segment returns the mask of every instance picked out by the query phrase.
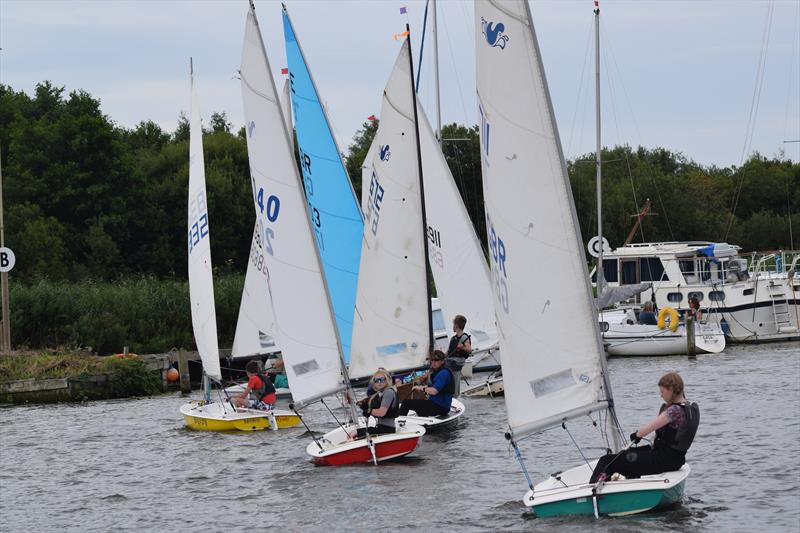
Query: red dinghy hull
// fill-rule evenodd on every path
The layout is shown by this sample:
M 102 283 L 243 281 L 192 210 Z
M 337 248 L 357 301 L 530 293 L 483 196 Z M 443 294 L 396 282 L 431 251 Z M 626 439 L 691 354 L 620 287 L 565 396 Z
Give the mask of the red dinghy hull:
M 351 425 L 346 428 L 339 428 L 328 433 L 308 445 L 307 452 L 315 464 L 327 466 L 340 466 L 354 464 L 373 463 L 373 457 L 369 444 L 366 439 L 351 440 L 348 431 L 354 434 L 355 428 Z M 381 462 L 408 455 L 416 449 L 425 431 L 424 427 L 411 424 L 402 424 L 397 433 L 379 434 L 372 437 L 377 461 Z
M 312 461 L 319 466 L 339 466 L 360 463 L 373 463 L 372 454 L 365 439 L 363 445 L 356 448 L 354 448 L 322 457 L 315 457 Z M 379 462 L 404 456 L 409 454 L 417 448 L 420 438 L 418 437 L 411 437 L 400 440 L 395 440 L 387 442 L 375 442 L 376 457 Z

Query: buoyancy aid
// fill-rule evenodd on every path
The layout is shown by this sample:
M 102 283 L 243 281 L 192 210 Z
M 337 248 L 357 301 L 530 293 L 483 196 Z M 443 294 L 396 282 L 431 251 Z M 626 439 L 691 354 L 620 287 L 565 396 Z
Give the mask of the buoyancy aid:
M 445 367 L 443 367 L 438 370 L 431 373 L 430 378 L 430 383 L 433 384 L 438 373 L 445 371 L 449 374 L 450 378 L 447 384 L 443 389 L 438 391 L 438 394 L 449 395 L 455 394 L 454 376 L 451 370 Z
M 370 414 L 373 410 L 381 407 L 383 396 L 386 390 L 392 390 L 394 394 L 394 398 L 385 415 L 381 417 L 376 417 L 378 423 L 383 425 L 394 426 L 393 420 L 399 416 L 399 398 L 397 392 L 394 388 L 388 388 L 381 392 L 377 392 L 371 396 L 368 405 L 366 414 Z
M 463 344 L 470 340 L 471 336 L 465 332 L 460 335 L 453 335 L 450 340 L 447 356 L 447 367 L 451 369 L 454 365 L 459 369 L 463 366 L 465 359 L 471 355 L 463 350 L 456 347 L 460 344 Z
M 269 378 L 262 373 L 256 375 L 262 381 L 262 387 L 255 389 L 251 389 L 250 394 L 250 398 L 256 401 L 260 401 L 266 396 L 270 394 L 274 394 L 276 390 L 273 384 Z
M 686 422 L 681 428 L 673 428 L 668 424 L 657 430 L 656 431 L 656 440 L 654 447 L 666 446 L 674 450 L 685 453 L 690 448 L 698 428 L 700 419 L 699 407 L 697 403 L 688 401 L 683 404 L 677 404 L 683 409 Z M 662 413 L 670 406 L 663 404 L 660 409 L 659 414 Z

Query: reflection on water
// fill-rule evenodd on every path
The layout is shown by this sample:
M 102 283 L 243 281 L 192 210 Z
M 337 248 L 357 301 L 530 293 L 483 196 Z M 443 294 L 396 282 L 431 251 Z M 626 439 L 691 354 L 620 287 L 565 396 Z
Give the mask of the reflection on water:
M 184 400 L 175 394 L 140 400 L 0 409 L 0 530 L 81 531 L 199 530 L 263 530 L 272 525 L 288 531 L 314 530 L 433 529 L 444 531 L 659 531 L 800 531 L 800 467 L 797 460 L 800 444 L 800 342 L 746 347 L 733 345 L 720 355 L 700 356 L 693 362 L 684 357 L 614 359 L 609 362 L 620 420 L 628 433 L 656 414 L 659 406 L 657 381 L 664 372 L 676 370 L 686 379 L 687 396 L 701 404 L 701 426 L 688 458 L 692 468 L 683 505 L 645 516 L 596 520 L 587 516 L 536 520 L 520 502 L 527 486 L 503 436 L 506 416 L 502 399 L 465 398 L 467 413 L 452 434 L 428 434 L 413 456 L 377 467 L 314 467 L 304 453 L 310 438 L 304 427 L 272 432 L 219 434 L 187 431 L 177 410 Z M 525 439 L 519 444 L 534 479 L 579 464 L 583 459 L 560 428 Z M 570 431 L 588 454 L 599 455 L 603 446 L 587 419 L 569 422 Z M 333 428 L 329 413 L 315 405 L 305 411 L 307 423 L 316 431 Z

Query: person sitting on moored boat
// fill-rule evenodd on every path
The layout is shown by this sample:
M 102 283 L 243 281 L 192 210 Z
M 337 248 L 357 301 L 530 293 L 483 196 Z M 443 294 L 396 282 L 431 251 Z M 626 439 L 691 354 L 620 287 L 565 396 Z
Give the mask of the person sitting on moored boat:
M 446 355 L 440 350 L 435 350 L 430 356 L 431 372 L 429 376 L 427 385 L 416 385 L 412 389 L 426 392 L 428 399 L 421 400 L 407 400 L 401 403 L 400 415 L 404 416 L 413 410 L 419 416 L 447 416 L 450 411 L 453 395 L 455 391 L 454 381 L 452 372 L 444 366 Z
M 245 368 L 248 378 L 248 382 L 243 392 L 239 395 L 231 399 L 236 407 L 247 407 L 259 410 L 271 410 L 276 402 L 276 393 L 275 388 L 269 378 L 262 373 L 259 362 L 255 360 L 252 360 L 247 363 Z
M 654 311 L 654 305 L 652 301 L 647 301 L 643 304 L 643 308 L 639 315 L 638 320 L 639 324 L 646 325 L 657 325 L 657 317 Z
M 657 417 L 630 435 L 631 442 L 636 443 L 652 432 L 656 431 L 656 437 L 652 446 L 629 448 L 616 454 L 608 454 L 600 458 L 590 479 L 590 483 L 594 483 L 601 479 L 608 479 L 614 473 L 618 473 L 627 478 L 637 478 L 641 476 L 679 470 L 685 462 L 685 455 L 692 443 L 699 425 L 699 409 L 698 404 L 685 400 L 683 380 L 678 373 L 673 372 L 663 375 L 658 383 L 661 397 L 664 401 Z
M 689 308 L 687 311 L 687 316 L 691 316 L 697 321 L 702 320 L 702 311 L 700 308 L 699 298 L 695 297 L 690 297 L 688 300 Z
M 370 385 L 374 393 L 358 402 L 365 417 L 375 417 L 377 426 L 368 428 L 370 435 L 395 433 L 395 419 L 399 413 L 399 399 L 395 388 L 392 383 L 392 378 L 388 371 L 382 368 L 377 370 L 370 380 Z M 366 436 L 367 428 L 358 428 L 356 438 L 362 438 Z

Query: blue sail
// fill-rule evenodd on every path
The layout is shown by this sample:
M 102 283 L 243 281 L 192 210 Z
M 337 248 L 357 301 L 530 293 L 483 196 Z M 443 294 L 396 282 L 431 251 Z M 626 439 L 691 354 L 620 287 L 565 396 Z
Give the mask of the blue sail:
M 345 361 L 349 363 L 349 359 L 363 232 L 363 220 L 358 203 L 328 121 L 287 12 L 284 7 L 283 19 L 294 122 L 309 214 L 315 233 L 337 325 Z

